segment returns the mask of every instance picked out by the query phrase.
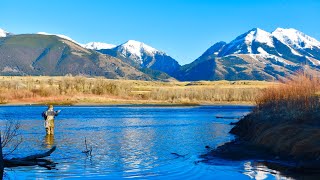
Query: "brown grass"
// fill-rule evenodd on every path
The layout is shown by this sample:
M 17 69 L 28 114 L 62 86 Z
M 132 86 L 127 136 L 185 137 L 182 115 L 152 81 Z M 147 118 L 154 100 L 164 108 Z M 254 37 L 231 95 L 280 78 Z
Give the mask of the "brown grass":
M 256 101 L 257 105 L 253 111 L 238 122 L 236 126 L 230 132 L 237 135 L 241 138 L 254 144 L 268 148 L 275 153 L 283 155 L 289 155 L 297 159 L 316 159 L 320 160 L 320 146 L 319 142 L 320 132 L 320 105 L 318 93 L 320 89 L 320 82 L 318 78 L 313 76 L 309 76 L 305 74 L 300 74 L 290 80 L 287 80 L 282 84 L 265 89 L 259 96 Z
M 273 109 L 275 111 L 282 110 L 293 111 L 291 110 L 298 111 L 310 111 L 317 110 L 320 106 L 319 98 L 317 94 L 320 89 L 320 81 L 318 77 L 306 75 L 307 74 L 299 74 L 291 79 L 285 80 L 282 84 L 265 89 L 258 97 L 256 101 L 257 107 L 259 109 L 265 108 L 269 109 Z
M 99 77 L 95 78 L 77 77 L 48 77 L 36 76 L 32 77 L 28 76 L 24 77 L 20 76 L 0 76 L 0 103 L 27 104 L 41 103 L 42 104 L 50 103 L 57 104 L 148 104 L 202 104 L 225 103 L 241 103 L 252 104 L 262 90 L 274 84 L 274 83 L 259 81 L 215 81 L 211 82 L 207 81 L 189 82 L 168 82 L 146 81 L 124 80 L 111 80 Z

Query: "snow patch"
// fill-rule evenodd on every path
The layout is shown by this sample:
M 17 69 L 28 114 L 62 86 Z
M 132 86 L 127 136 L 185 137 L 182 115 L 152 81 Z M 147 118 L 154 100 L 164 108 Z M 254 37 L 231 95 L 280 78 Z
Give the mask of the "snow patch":
M 274 47 L 273 38 L 272 34 L 261 29 L 257 28 L 253 29 L 247 33 L 240 36 L 234 40 L 230 42 L 227 46 L 228 47 L 226 51 L 226 52 L 235 47 L 236 49 L 241 47 L 240 45 L 244 42 L 246 45 L 247 50 L 249 54 L 252 54 L 252 44 L 253 42 L 257 42 L 263 44 L 264 44 L 270 47 Z M 240 51 L 240 49 L 233 53 L 245 53 Z
M 141 42 L 133 40 L 130 40 L 125 43 L 117 47 L 124 56 L 130 56 L 141 63 L 143 63 L 142 60 L 143 53 L 153 57 L 156 55 L 154 54 L 160 54 L 164 55 L 165 53 L 158 50 Z
M 97 50 L 106 49 L 111 49 L 117 46 L 115 45 L 106 43 L 98 42 L 89 42 L 91 43 L 84 44 L 83 47 L 89 49 Z
M 318 66 L 320 65 L 320 61 L 316 59 L 306 56 L 305 56 L 313 65 Z
M 261 54 L 260 56 L 267 59 L 272 59 L 283 64 L 293 66 L 297 66 L 295 64 L 289 63 L 288 62 L 288 61 L 280 57 L 274 55 L 268 54 Z
M 0 38 L 3 37 L 7 37 L 10 33 L 0 28 Z
M 313 38 L 295 29 L 291 28 L 287 29 L 282 28 L 278 28 L 271 34 L 274 36 L 282 42 L 286 44 L 295 49 L 301 49 L 317 47 L 319 48 L 320 46 L 320 42 Z
M 68 40 L 77 44 L 83 46 L 83 45 L 77 42 L 69 37 L 65 35 L 59 34 L 52 34 L 44 32 L 39 32 L 35 34 L 46 35 L 52 35 L 60 37 L 60 38 Z
M 272 38 L 272 34 L 261 29 L 257 28 L 255 32 L 255 39 L 253 39 L 257 42 L 258 42 L 268 45 L 270 47 L 274 47 L 273 39 Z
M 259 47 L 258 47 L 257 51 L 261 54 L 268 54 L 263 48 Z
M 18 70 L 7 66 L 5 66 L 2 71 L 3 72 L 20 72 Z
M 248 52 L 251 53 L 252 53 L 251 48 L 251 44 L 252 46 L 253 41 L 258 42 L 264 44 L 265 44 L 270 47 L 274 47 L 273 42 L 272 35 L 269 33 L 261 29 L 257 28 L 249 32 L 245 38 L 245 42 L 248 46 Z

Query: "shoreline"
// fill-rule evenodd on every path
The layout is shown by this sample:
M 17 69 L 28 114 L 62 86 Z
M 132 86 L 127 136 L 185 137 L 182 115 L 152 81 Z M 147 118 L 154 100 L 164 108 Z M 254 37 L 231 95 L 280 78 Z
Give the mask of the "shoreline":
M 96 103 L 75 103 L 65 104 L 41 102 L 42 103 L 26 102 L 17 102 L 13 103 L 8 103 L 0 104 L 0 108 L 2 106 L 42 106 L 52 104 L 56 106 L 153 106 L 164 107 L 189 106 L 209 106 L 224 105 L 245 106 L 255 106 L 255 104 L 254 103 L 240 102 L 224 102 L 204 103 L 171 103 L 161 102 L 157 103 L 149 102 L 140 102 L 136 103 L 130 102 L 116 102 Z

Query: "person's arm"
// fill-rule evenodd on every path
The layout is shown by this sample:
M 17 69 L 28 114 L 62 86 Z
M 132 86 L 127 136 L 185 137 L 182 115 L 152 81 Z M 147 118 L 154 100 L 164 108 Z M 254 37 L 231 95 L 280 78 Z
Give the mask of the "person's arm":
M 45 110 L 42 114 L 42 116 L 45 120 L 46 118 L 46 112 Z
M 59 110 L 55 111 L 55 116 L 57 116 L 60 112 L 62 110 Z

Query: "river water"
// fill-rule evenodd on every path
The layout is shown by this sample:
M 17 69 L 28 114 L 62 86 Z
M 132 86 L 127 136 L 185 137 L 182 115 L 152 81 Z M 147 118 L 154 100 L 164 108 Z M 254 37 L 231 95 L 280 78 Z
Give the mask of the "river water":
M 153 106 L 58 106 L 54 108 L 62 111 L 56 119 L 55 136 L 51 137 L 46 136 L 41 113 L 46 110 L 46 106 L 0 106 L 0 123 L 2 130 L 6 120 L 17 121 L 21 124 L 20 132 L 23 142 L 11 156 L 23 156 L 48 150 L 54 145 L 57 146 L 57 150 L 48 158 L 57 163 L 56 169 L 48 170 L 42 167 L 19 167 L 5 170 L 5 178 L 14 179 L 119 179 L 127 178 L 146 179 L 271 179 L 285 178 L 278 173 L 262 166 L 256 167 L 249 161 L 230 161 L 219 159 L 211 164 L 201 162 L 199 155 L 204 154 L 209 151 L 204 146 L 216 147 L 235 138 L 227 132 L 233 127 L 229 123 L 238 120 L 216 118 L 216 116 L 231 117 L 240 117 L 251 111 L 251 106 L 212 106 L 165 107 Z M 84 139 L 87 138 L 87 145 L 92 148 L 92 156 L 81 153 L 86 149 Z

